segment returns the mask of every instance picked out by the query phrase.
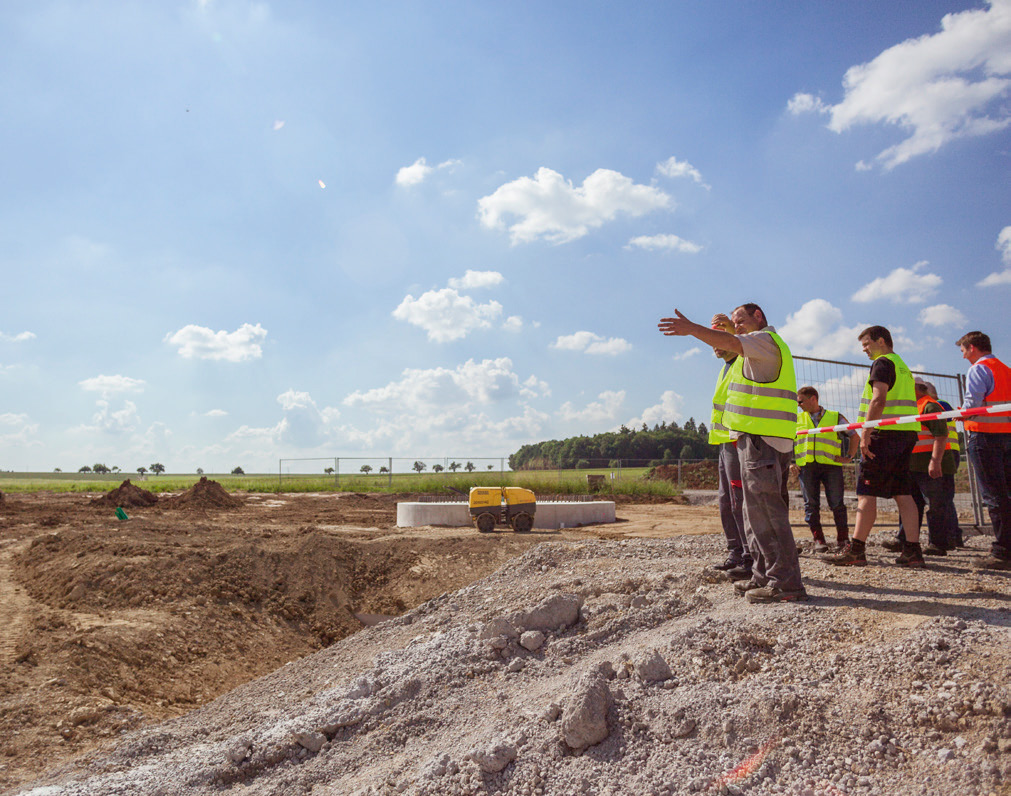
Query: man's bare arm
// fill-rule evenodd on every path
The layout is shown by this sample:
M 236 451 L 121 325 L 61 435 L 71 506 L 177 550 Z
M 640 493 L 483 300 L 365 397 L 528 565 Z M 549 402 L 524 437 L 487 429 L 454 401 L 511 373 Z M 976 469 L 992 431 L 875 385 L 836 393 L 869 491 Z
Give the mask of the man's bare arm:
M 662 318 L 658 325 L 659 330 L 666 336 L 691 336 L 711 346 L 727 351 L 731 351 L 738 355 L 743 355 L 743 348 L 737 336 L 728 332 L 709 328 L 693 322 L 675 308 L 676 317 L 670 318 Z

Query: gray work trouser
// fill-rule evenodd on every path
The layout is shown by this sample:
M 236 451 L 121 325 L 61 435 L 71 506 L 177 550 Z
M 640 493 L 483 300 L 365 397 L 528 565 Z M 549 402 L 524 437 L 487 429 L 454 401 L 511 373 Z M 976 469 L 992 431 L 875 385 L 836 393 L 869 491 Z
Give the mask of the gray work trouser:
M 798 554 L 789 518 L 788 504 L 784 496 L 783 481 L 792 457 L 789 453 L 779 453 L 759 436 L 751 434 L 742 434 L 737 441 L 737 449 L 741 467 L 744 497 L 744 513 L 746 537 L 753 557 L 753 577 L 758 583 L 789 591 L 803 591 Z
M 734 444 L 731 442 L 718 445 L 718 499 L 722 526 L 727 542 L 727 548 L 731 557 L 743 563 L 751 561 L 751 554 L 747 546 L 744 526 L 743 507 L 743 491 L 741 483 L 740 461 Z

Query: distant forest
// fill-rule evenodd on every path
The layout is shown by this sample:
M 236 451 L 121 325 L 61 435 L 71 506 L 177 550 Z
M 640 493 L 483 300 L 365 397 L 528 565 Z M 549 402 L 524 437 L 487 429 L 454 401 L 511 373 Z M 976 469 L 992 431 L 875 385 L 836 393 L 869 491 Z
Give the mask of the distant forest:
M 696 424 L 694 418 L 690 418 L 682 425 L 662 423 L 649 428 L 645 422 L 640 430 L 634 430 L 622 425 L 617 432 L 607 432 L 591 436 L 580 436 L 525 445 L 508 457 L 511 470 L 564 469 L 617 466 L 619 459 L 624 466 L 653 465 L 685 459 L 716 459 L 717 448 L 708 444 L 708 429 L 704 423 Z

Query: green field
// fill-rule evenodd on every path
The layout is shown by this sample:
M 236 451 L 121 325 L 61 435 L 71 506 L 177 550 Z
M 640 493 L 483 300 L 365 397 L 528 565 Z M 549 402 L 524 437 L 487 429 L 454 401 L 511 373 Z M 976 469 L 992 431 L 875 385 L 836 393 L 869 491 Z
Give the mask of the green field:
M 603 475 L 606 479 L 601 493 L 640 495 L 677 496 L 681 491 L 675 484 L 643 480 L 648 468 L 624 468 L 613 482 L 610 477 L 613 470 L 597 469 L 457 473 L 349 474 L 336 478 L 332 475 L 224 474 L 204 474 L 207 478 L 219 482 L 227 491 L 282 492 L 354 491 L 361 492 L 451 494 L 449 487 L 465 491 L 474 486 L 521 486 L 545 494 L 589 494 L 586 475 Z M 0 491 L 9 493 L 50 491 L 55 492 L 103 492 L 117 488 L 127 477 L 136 485 L 153 492 L 181 491 L 190 488 L 201 476 L 194 474 L 176 474 L 148 475 L 145 480 L 125 474 L 37 473 L 0 473 Z

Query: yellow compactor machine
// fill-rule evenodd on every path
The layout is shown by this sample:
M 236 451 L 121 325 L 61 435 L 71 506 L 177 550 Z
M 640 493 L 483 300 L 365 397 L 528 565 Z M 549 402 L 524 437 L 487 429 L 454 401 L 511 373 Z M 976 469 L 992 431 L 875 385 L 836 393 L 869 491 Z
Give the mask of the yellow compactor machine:
M 469 506 L 472 519 L 478 530 L 485 533 L 493 531 L 497 525 L 509 525 L 515 532 L 528 533 L 533 527 L 537 499 L 531 490 L 517 487 L 471 487 L 469 494 Z

